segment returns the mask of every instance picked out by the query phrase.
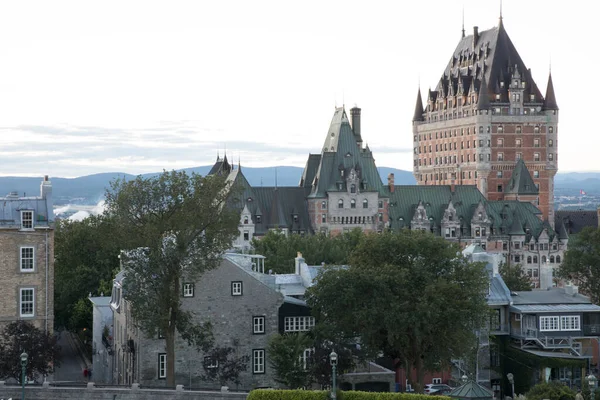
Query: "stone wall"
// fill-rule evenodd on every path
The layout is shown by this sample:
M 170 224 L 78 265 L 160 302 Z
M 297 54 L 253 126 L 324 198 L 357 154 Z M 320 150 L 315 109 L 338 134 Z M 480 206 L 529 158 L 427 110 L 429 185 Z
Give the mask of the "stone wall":
M 25 387 L 25 398 L 29 400 L 204 400 L 215 399 L 238 400 L 246 399 L 248 393 L 220 392 L 185 391 L 181 387 L 176 390 L 141 389 L 106 387 L 96 388 L 92 386 L 91 388 L 81 387 Z M 22 388 L 15 386 L 5 386 L 0 381 L 0 400 L 15 399 L 21 399 Z

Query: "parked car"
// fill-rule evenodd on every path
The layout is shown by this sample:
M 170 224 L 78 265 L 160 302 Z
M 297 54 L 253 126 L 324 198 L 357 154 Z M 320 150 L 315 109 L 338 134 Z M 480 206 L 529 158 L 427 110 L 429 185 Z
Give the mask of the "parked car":
M 430 395 L 445 395 L 452 391 L 454 389 L 448 385 L 444 384 L 427 384 L 424 389 L 424 393 Z

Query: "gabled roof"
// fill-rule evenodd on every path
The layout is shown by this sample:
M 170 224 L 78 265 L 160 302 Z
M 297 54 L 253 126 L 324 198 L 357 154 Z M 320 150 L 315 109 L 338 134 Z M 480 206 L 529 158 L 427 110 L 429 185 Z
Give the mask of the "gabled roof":
M 516 164 L 511 177 L 505 190 L 505 193 L 511 194 L 524 195 L 538 195 L 539 191 L 534 182 L 523 160 L 524 159 L 519 159 Z
M 221 159 L 218 155 L 216 162 L 208 173 L 208 175 L 218 174 L 222 174 L 226 175 L 230 173 L 232 169 L 232 167 L 229 163 L 225 154 L 223 159 Z
M 311 187 L 320 163 L 321 159 L 321 154 L 309 154 L 309 157 L 306 163 L 300 182 L 299 186 L 306 187 Z
M 551 73 L 550 72 L 548 79 L 548 80 L 545 99 L 543 105 L 544 109 L 551 110 L 558 110 L 558 106 L 556 100 L 553 85 Z
M 418 94 L 413 118 L 413 122 L 416 121 L 423 121 L 423 116 L 424 110 L 422 101 L 420 88 L 419 87 Z
M 512 235 L 525 235 L 525 231 L 523 229 L 523 225 L 521 221 L 518 213 L 514 215 L 513 221 L 509 234 Z

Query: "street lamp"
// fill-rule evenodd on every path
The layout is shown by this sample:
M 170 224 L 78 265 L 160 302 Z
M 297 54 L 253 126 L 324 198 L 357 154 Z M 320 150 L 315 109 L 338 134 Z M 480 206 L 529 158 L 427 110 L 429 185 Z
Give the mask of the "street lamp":
M 461 379 L 463 383 L 463 385 L 467 383 L 468 381 L 468 377 L 466 374 L 462 376 Z
M 329 356 L 330 360 L 330 363 L 332 367 L 332 384 L 331 395 L 331 399 L 335 400 L 336 398 L 336 369 L 338 358 L 338 354 L 333 351 L 332 351 Z
M 22 400 L 26 399 L 25 398 L 25 386 L 26 374 L 26 370 L 28 359 L 28 355 L 24 350 L 23 352 L 20 356 L 20 358 L 22 369 Z
M 514 380 L 514 375 L 512 373 L 508 373 L 507 376 L 507 378 L 510 384 L 511 384 L 512 390 L 512 394 L 513 400 L 515 397 Z
M 597 380 L 597 379 L 594 375 L 590 373 L 590 374 L 587 378 L 590 389 L 591 395 L 591 400 L 594 400 L 595 392 L 595 387 Z

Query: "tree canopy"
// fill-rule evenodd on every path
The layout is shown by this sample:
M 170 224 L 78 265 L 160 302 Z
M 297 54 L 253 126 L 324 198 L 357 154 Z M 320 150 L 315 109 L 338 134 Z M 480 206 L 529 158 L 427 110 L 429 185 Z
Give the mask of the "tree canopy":
M 125 298 L 131 304 L 132 316 L 138 326 L 148 335 L 155 335 L 159 329 L 165 336 L 167 360 L 166 367 L 168 385 L 174 386 L 175 340 L 176 332 L 189 342 L 203 348 L 210 345 L 209 324 L 195 324 L 192 314 L 181 308 L 182 287 L 184 279 L 191 281 L 199 279 L 203 272 L 216 268 L 220 264 L 222 253 L 230 247 L 239 222 L 239 211 L 226 206 L 226 202 L 234 193 L 225 177 L 214 175 L 204 177 L 196 174 L 188 175 L 184 172 L 171 171 L 147 178 L 139 177 L 129 181 L 119 180 L 114 182 L 106 195 L 107 212 L 126 236 L 138 238 L 140 247 L 125 253 L 123 259 L 125 273 L 124 286 Z
M 521 264 L 514 264 L 502 263 L 499 267 L 499 272 L 505 283 L 510 291 L 530 291 L 532 290 L 530 277 L 524 272 Z
M 488 313 L 485 297 L 488 285 L 488 278 L 481 263 L 471 263 L 461 255 L 458 246 L 426 232 L 404 230 L 399 232 L 386 232 L 382 234 L 368 234 L 363 236 L 351 256 L 348 268 L 328 267 L 317 277 L 317 283 L 307 291 L 307 301 L 318 321 L 325 321 L 348 338 L 360 338 L 361 345 L 374 356 L 381 353 L 393 360 L 397 369 L 405 366 L 414 367 L 417 372 L 417 381 L 413 383 L 416 390 L 422 390 L 425 370 L 437 370 L 452 359 L 464 356 L 475 344 L 475 331 L 483 326 Z
M 564 259 L 559 269 L 558 274 L 562 278 L 575 281 L 579 285 L 581 292 L 589 296 L 594 304 L 600 303 L 600 229 L 596 229 L 587 227 L 575 236 L 569 243 L 568 249 L 565 254 Z
M 12 377 L 20 382 L 22 378 L 22 369 L 20 357 L 23 352 L 27 352 L 28 360 L 26 367 L 26 376 L 31 377 L 38 375 L 46 375 L 52 372 L 55 366 L 60 365 L 60 347 L 56 344 L 57 340 L 54 336 L 47 332 L 42 331 L 29 322 L 21 321 L 16 321 L 7 325 L 2 332 L 0 338 L 0 378 Z

